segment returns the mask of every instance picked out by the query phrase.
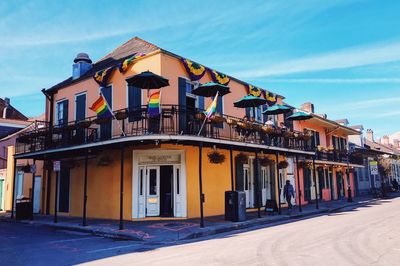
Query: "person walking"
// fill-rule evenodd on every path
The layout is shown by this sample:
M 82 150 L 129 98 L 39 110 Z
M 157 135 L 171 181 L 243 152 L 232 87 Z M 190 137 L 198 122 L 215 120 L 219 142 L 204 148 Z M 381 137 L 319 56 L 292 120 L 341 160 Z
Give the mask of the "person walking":
M 286 180 L 286 183 L 284 187 L 284 196 L 288 204 L 289 209 L 291 210 L 292 208 L 291 198 L 294 197 L 294 188 L 290 182 L 290 180 Z

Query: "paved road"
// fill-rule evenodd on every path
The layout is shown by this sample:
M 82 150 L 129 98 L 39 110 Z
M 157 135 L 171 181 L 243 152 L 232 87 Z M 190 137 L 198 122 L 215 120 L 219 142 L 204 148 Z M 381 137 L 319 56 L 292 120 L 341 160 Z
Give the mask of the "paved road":
M 400 265 L 400 199 L 380 201 L 378 204 L 355 209 L 351 209 L 338 213 L 320 216 L 289 223 L 277 224 L 266 228 L 233 234 L 229 233 L 191 242 L 184 242 L 172 244 L 146 244 L 134 241 L 118 241 L 89 235 L 81 233 L 74 233 L 52 229 L 46 227 L 0 222 L 0 265 L 68 265 L 82 263 L 97 265 L 251 265 L 377 265 Z

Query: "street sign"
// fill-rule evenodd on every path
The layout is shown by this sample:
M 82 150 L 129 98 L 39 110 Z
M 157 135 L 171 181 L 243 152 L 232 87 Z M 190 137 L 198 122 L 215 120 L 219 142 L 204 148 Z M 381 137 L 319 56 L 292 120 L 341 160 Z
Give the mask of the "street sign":
M 53 169 L 55 172 L 59 172 L 61 167 L 60 162 L 61 161 L 53 161 Z
M 371 175 L 378 175 L 378 162 L 376 161 L 370 161 L 370 171 Z

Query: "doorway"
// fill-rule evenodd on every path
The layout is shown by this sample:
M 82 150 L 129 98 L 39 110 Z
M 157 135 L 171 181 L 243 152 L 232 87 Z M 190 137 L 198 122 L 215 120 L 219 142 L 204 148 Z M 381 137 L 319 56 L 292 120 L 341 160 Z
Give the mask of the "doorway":
M 271 180 L 270 166 L 265 166 L 267 167 L 261 167 L 261 171 L 262 189 L 262 206 L 264 206 L 265 205 L 267 200 L 271 200 L 272 198 L 272 194 L 271 187 L 272 189 Z
M 41 176 L 35 176 L 35 181 L 34 179 L 35 184 L 34 193 L 33 212 L 35 213 L 39 213 L 40 211 L 40 200 L 41 182 Z
M 244 166 L 243 164 L 243 179 L 244 189 L 246 196 L 246 208 L 251 208 L 254 206 L 254 202 L 253 195 L 254 195 L 253 191 L 254 191 L 253 187 L 252 174 L 251 174 L 249 165 L 245 164 Z
M 306 167 L 304 168 L 303 168 L 304 186 L 304 190 L 303 188 L 304 194 L 304 200 L 310 202 L 311 200 L 311 183 L 312 185 L 311 178 L 311 169 L 310 169 Z
M 164 166 L 160 166 L 160 216 L 165 217 L 172 217 L 174 212 L 173 211 L 173 166 L 171 165 L 166 165 Z
M 4 192 L 3 194 L 4 188 L 4 179 L 0 179 L 0 211 L 3 211 L 4 210 L 3 203 L 3 198 Z

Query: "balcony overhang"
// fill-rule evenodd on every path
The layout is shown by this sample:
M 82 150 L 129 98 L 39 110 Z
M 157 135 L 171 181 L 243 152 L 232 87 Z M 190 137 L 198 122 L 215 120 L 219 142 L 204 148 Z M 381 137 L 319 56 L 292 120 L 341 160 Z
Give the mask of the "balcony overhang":
M 40 159 L 52 157 L 54 155 L 66 152 L 72 152 L 86 149 L 90 149 L 102 147 L 107 147 L 119 145 L 123 143 L 128 144 L 141 144 L 152 142 L 152 141 L 162 143 L 178 143 L 194 145 L 198 143 L 207 144 L 211 146 L 213 145 L 231 147 L 246 150 L 255 150 L 286 153 L 287 154 L 296 155 L 314 156 L 316 152 L 284 148 L 259 144 L 234 141 L 220 139 L 216 139 L 199 136 L 177 135 L 168 135 L 150 134 L 152 135 L 147 135 L 123 137 L 116 138 L 108 140 L 89 143 L 75 146 L 50 149 L 41 151 L 22 153 L 13 155 L 15 159 L 22 159 L 35 158 Z
M 315 164 L 320 165 L 322 165 L 320 164 L 332 166 L 334 165 L 343 167 L 347 167 L 349 165 L 346 163 L 331 161 L 319 160 L 315 160 Z M 361 165 L 349 163 L 350 168 L 351 167 L 358 168 L 365 168 L 365 166 L 363 165 Z M 308 162 L 312 162 L 312 160 L 305 160 Z

